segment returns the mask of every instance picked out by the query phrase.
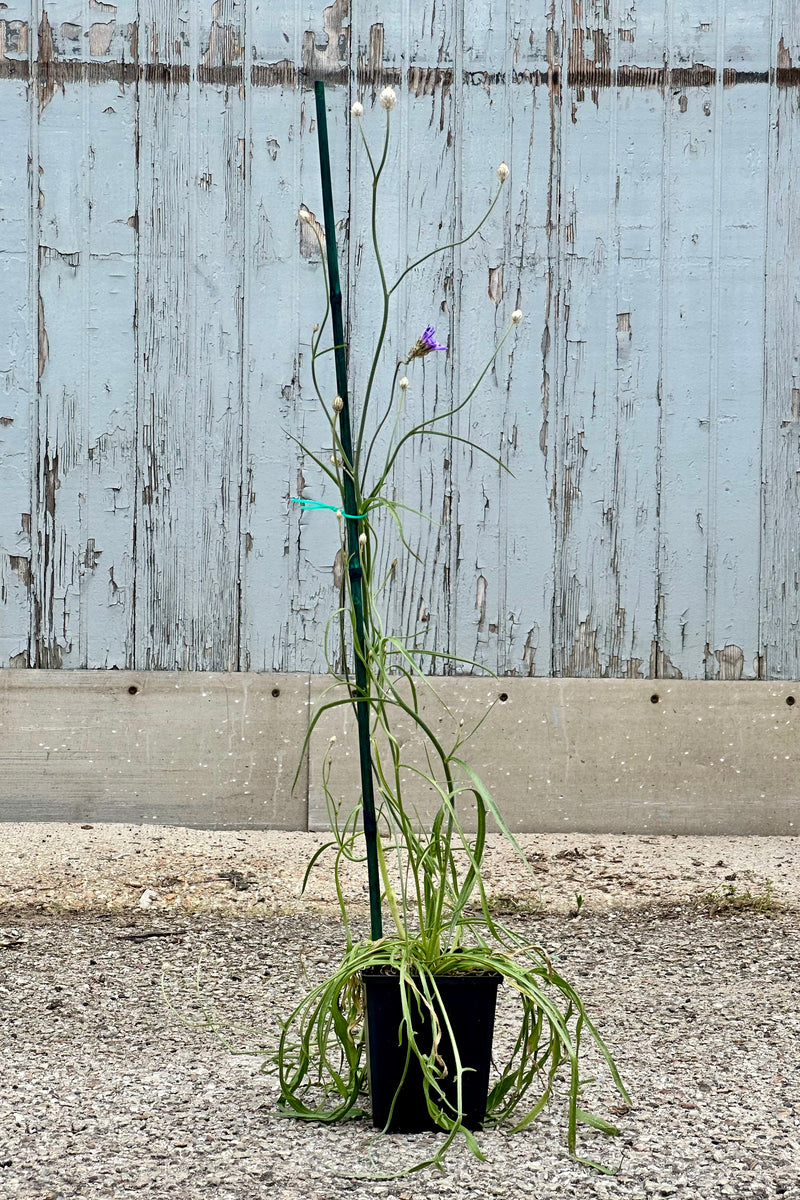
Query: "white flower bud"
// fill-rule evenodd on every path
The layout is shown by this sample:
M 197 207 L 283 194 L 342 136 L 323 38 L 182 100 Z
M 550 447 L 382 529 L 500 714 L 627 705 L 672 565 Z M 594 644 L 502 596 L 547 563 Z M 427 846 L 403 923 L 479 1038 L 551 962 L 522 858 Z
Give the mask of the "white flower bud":
M 409 381 L 407 377 L 403 376 L 399 381 L 399 386 L 402 391 L 406 391 L 409 386 Z
M 522 321 L 523 315 L 522 310 L 518 309 L 511 314 L 511 319 L 514 324 L 518 324 Z
M 497 169 L 497 177 L 502 185 L 509 178 L 510 172 L 508 165 L 504 162 L 501 162 Z
M 334 399 L 332 403 L 333 410 L 337 413 L 339 413 L 343 410 L 344 406 L 344 402 L 341 396 L 337 395 Z
M 363 106 L 360 102 L 356 101 L 351 107 L 351 115 L 355 118 L 362 118 L 364 110 Z
M 359 546 L 362 551 L 366 548 L 368 538 L 365 532 L 360 533 L 358 538 Z
M 397 97 L 393 88 L 387 86 L 381 91 L 379 99 L 380 104 L 387 112 L 392 110 L 397 105 Z

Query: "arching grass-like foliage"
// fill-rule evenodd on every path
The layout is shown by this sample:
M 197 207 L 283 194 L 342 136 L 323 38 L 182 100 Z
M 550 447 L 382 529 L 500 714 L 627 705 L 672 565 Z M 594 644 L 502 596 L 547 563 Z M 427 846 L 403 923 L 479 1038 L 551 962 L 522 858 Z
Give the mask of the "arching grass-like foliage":
M 447 1134 L 435 1155 L 419 1165 L 440 1164 L 454 1138 L 462 1134 L 476 1155 L 483 1157 L 474 1133 L 465 1126 L 461 1087 L 465 1071 L 459 1046 L 453 1043 L 456 1090 L 442 1088 L 447 1069 L 439 1051 L 449 1018 L 441 1003 L 439 979 L 447 974 L 496 974 L 517 1000 L 518 1029 L 505 1062 L 500 1062 L 488 1098 L 487 1124 L 502 1122 L 523 1131 L 556 1095 L 564 1097 L 568 1150 L 576 1157 L 579 1124 L 613 1135 L 616 1128 L 581 1108 L 581 1053 L 590 1041 L 607 1064 L 619 1093 L 628 1099 L 613 1059 L 574 988 L 556 969 L 547 952 L 493 915 L 481 873 L 490 823 L 528 863 L 487 789 L 463 756 L 468 734 L 459 726 L 450 744 L 428 714 L 436 694 L 421 664 L 436 658 L 475 667 L 388 631 L 381 608 L 383 583 L 375 574 L 382 531 L 387 520 L 397 529 L 406 554 L 414 554 L 403 533 L 402 506 L 388 486 L 401 448 L 415 439 L 438 436 L 464 442 L 506 469 L 496 457 L 453 433 L 452 420 L 470 401 L 523 316 L 517 309 L 469 393 L 444 411 L 414 423 L 406 420 L 407 366 L 443 349 L 428 326 L 403 359 L 388 363 L 385 348 L 391 301 L 400 283 L 427 258 L 473 238 L 492 214 L 509 172 L 504 163 L 498 169 L 498 187 L 481 221 L 465 238 L 425 253 L 389 281 L 378 244 L 378 191 L 388 154 L 394 91 L 386 88 L 379 98 L 386 117 L 381 156 L 373 154 L 362 124 L 362 105 L 353 108 L 372 176 L 371 241 L 382 293 L 379 330 L 354 437 L 341 435 L 347 407 L 323 388 L 320 358 L 337 348 L 323 345 L 330 316 L 323 230 L 307 208 L 299 215 L 321 242 L 326 314 L 312 334 L 311 374 L 334 448 L 331 459 L 303 444 L 303 451 L 335 486 L 341 500 L 338 506 L 297 498 L 307 508 L 332 508 L 337 514 L 344 562 L 351 552 L 343 522 L 358 519 L 359 597 L 348 572 L 342 572 L 341 601 L 324 638 L 334 684 L 311 720 L 307 741 L 324 715 L 346 704 L 368 709 L 377 820 L 377 853 L 382 903 L 391 918 L 390 932 L 368 941 L 355 937 L 342 880 L 342 865 L 366 860 L 358 806 L 344 812 L 331 787 L 332 758 L 326 757 L 321 775 L 333 834 L 310 862 L 306 877 L 327 862 L 335 880 L 347 942 L 344 956 L 323 982 L 308 992 L 285 1021 L 275 1061 L 284 1113 L 306 1120 L 334 1122 L 362 1113 L 365 1103 L 366 1069 L 363 973 L 377 969 L 396 973 L 402 1004 L 402 1026 L 396 1033 L 420 1064 L 428 1116 Z M 434 800 L 434 817 L 421 821 L 406 795 L 410 781 L 421 782 Z M 405 755 L 396 729 L 412 727 L 425 749 L 422 769 Z M 328 649 L 331 627 L 338 627 L 340 667 L 337 672 Z M 426 1017 L 431 1039 L 418 1038 L 420 1013 Z M 468 831 L 460 814 L 470 809 L 475 829 Z M 385 372 L 390 386 L 378 391 Z

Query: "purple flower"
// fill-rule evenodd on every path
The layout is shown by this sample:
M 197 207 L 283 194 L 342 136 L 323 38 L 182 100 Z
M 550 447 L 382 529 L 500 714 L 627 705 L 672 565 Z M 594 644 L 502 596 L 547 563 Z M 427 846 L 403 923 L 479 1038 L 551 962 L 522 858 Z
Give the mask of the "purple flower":
M 434 351 L 446 351 L 448 346 L 438 343 L 435 339 L 435 328 L 429 325 L 425 329 L 421 336 L 414 345 L 409 353 L 406 363 L 416 358 L 421 358 Z

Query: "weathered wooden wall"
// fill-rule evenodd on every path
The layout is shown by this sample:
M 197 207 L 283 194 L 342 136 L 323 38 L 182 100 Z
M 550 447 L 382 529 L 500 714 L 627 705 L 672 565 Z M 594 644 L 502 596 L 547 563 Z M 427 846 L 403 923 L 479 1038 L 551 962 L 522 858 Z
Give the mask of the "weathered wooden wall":
M 308 338 L 323 296 L 315 252 L 301 241 L 297 206 L 320 207 L 311 80 L 327 79 L 337 204 L 348 285 L 353 397 L 362 386 L 377 285 L 368 254 L 365 166 L 347 114 L 352 100 L 363 99 L 368 130 L 380 133 L 377 90 L 389 81 L 399 89 L 382 236 L 390 262 L 460 234 L 484 208 L 500 158 L 512 167 L 503 203 L 477 242 L 427 262 L 415 284 L 401 287 L 389 342 L 401 354 L 429 321 L 452 349 L 416 365 L 408 401 L 427 414 L 464 396 L 492 340 L 518 305 L 527 314 L 485 386 L 453 426 L 502 457 L 516 477 L 441 441 L 408 450 L 397 470 L 397 491 L 436 520 L 408 524 L 421 558 L 390 585 L 391 616 L 406 632 L 421 622 L 431 645 L 514 675 L 788 679 L 800 677 L 800 293 L 797 288 L 800 235 L 800 10 L 794 0 L 542 0 L 336 0 L 330 8 L 252 0 L 7 0 L 0 15 L 0 660 L 15 667 L 324 671 L 320 633 L 335 598 L 336 521 L 289 506 L 298 490 L 326 499 L 317 474 L 287 435 L 325 442 L 308 376 Z

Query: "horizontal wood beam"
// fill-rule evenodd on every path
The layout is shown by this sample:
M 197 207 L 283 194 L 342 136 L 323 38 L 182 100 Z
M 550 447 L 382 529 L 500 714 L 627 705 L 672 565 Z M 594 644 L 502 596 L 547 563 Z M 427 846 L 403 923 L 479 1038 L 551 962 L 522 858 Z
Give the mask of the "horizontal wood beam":
M 294 792 L 292 787 L 308 722 L 309 676 L 302 675 L 166 672 L 8 670 L 0 672 L 0 813 L 3 820 L 47 820 L 95 822 L 155 823 L 203 828 L 249 828 L 302 829 L 306 827 L 307 774 L 304 762 Z
M 203 828 L 320 829 L 327 824 L 321 765 L 330 754 L 332 794 L 348 808 L 358 802 L 358 758 L 353 717 L 347 705 L 325 715 L 312 732 L 307 755 L 302 752 L 312 713 L 330 695 L 328 678 L 299 674 L 7 670 L 0 672 L 0 820 L 153 823 Z M 423 713 L 447 748 L 486 717 L 460 753 L 487 783 L 513 832 L 569 832 L 746 835 L 794 835 L 800 826 L 797 778 L 800 710 L 800 683 L 486 678 L 437 678 L 423 700 Z M 422 747 L 411 729 L 397 724 L 404 763 L 424 769 Z M 408 795 L 424 815 L 433 799 L 408 771 Z M 458 801 L 468 824 L 472 801 L 466 793 Z

